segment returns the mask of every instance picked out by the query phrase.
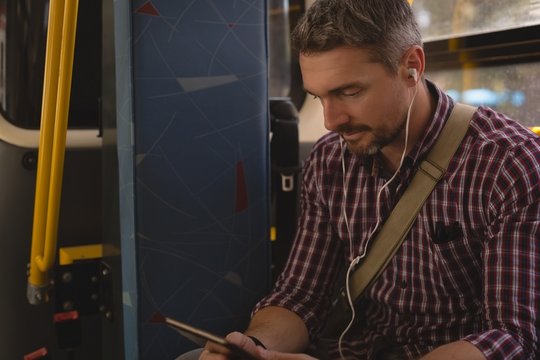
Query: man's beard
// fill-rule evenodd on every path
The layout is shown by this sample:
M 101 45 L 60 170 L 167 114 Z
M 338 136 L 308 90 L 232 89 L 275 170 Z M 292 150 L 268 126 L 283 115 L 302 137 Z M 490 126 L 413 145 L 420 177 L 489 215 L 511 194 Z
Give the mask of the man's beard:
M 347 145 L 348 150 L 352 153 L 359 156 L 367 156 L 374 155 L 387 145 L 395 141 L 406 127 L 406 115 L 397 127 L 389 130 L 385 132 L 381 132 L 380 129 L 374 130 L 373 128 L 365 126 L 357 126 L 359 127 L 345 125 L 338 128 L 337 131 L 339 134 L 356 131 L 369 132 L 374 135 L 374 140 L 366 146 L 362 147 L 357 146 L 354 142 L 345 141 Z

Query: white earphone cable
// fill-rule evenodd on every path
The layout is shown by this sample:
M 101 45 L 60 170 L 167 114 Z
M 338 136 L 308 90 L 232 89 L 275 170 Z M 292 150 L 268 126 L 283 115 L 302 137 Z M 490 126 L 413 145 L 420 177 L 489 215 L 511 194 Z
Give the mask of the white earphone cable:
M 344 159 L 343 138 L 340 137 L 341 161 L 343 175 L 342 178 L 343 194 L 342 209 L 342 215 L 344 219 L 346 227 L 348 234 L 350 249 L 350 254 L 351 260 L 353 257 L 353 250 L 352 235 L 350 227 L 346 210 L 347 196 L 347 191 L 346 170 Z
M 409 133 L 409 129 L 410 115 L 413 103 L 415 99 L 418 89 L 416 84 L 414 93 L 407 111 L 407 116 L 405 128 L 405 142 L 403 152 L 402 152 L 399 165 L 396 170 L 392 176 L 379 190 L 377 194 L 376 205 L 376 211 L 377 221 L 374 227 L 370 233 L 361 255 L 359 255 L 359 260 L 363 259 L 366 256 L 367 250 L 375 232 L 376 232 L 380 224 L 381 217 L 380 216 L 380 198 L 382 191 L 388 187 L 398 175 L 405 158 L 406 154 L 406 150 L 408 145 Z
M 413 104 L 418 91 L 418 84 L 416 83 L 414 93 L 408 108 L 405 129 L 405 142 L 403 151 L 401 155 L 400 162 L 398 167 L 391 178 L 385 183 L 377 193 L 376 202 L 376 212 L 377 220 L 374 227 L 368 236 L 368 238 L 361 254 L 352 260 L 347 271 L 345 288 L 347 296 L 348 303 L 351 310 L 351 319 L 347 326 L 341 334 L 338 340 L 338 349 L 341 359 L 345 359 L 342 350 L 342 342 L 344 337 L 352 326 L 355 320 L 356 313 L 349 285 L 350 273 L 354 268 L 366 255 L 369 244 L 380 223 L 380 197 L 383 190 L 387 188 L 392 181 L 396 178 L 404 161 L 408 144 L 410 115 Z M 352 234 L 349 225 L 348 218 L 346 212 L 345 204 L 347 200 L 346 183 L 345 179 L 346 175 L 344 159 L 343 144 L 343 139 L 340 138 L 342 164 L 344 197 L 342 205 L 342 212 L 345 219 L 345 223 L 348 233 L 350 245 L 350 256 L 353 257 Z

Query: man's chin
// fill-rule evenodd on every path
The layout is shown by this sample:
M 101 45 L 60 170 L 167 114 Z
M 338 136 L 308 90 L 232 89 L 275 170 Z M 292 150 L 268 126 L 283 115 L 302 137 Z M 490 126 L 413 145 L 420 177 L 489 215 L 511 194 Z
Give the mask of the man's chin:
M 347 142 L 347 147 L 350 152 L 356 155 L 361 156 L 367 156 L 374 155 L 379 152 L 380 148 L 379 146 L 372 144 L 368 146 L 364 146 L 360 144 L 348 143 Z

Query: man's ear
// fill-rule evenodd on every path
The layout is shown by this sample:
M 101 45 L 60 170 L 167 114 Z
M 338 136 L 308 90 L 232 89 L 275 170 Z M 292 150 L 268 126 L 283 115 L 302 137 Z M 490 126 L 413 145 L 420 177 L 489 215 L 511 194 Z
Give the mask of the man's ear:
M 404 76 L 408 79 L 412 80 L 416 84 L 424 74 L 425 66 L 425 54 L 422 46 L 414 45 L 406 51 L 401 60 L 402 67 L 405 71 Z M 416 76 L 414 76 L 414 72 L 416 72 Z

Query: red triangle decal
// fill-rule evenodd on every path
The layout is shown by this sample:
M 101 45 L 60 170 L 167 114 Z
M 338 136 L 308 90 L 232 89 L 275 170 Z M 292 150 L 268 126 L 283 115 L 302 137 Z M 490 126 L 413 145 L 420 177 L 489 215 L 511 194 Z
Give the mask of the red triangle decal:
M 154 6 L 151 1 L 149 1 L 145 3 L 137 9 L 134 11 L 137 13 L 141 13 L 154 16 L 159 16 L 159 14 L 157 10 Z

